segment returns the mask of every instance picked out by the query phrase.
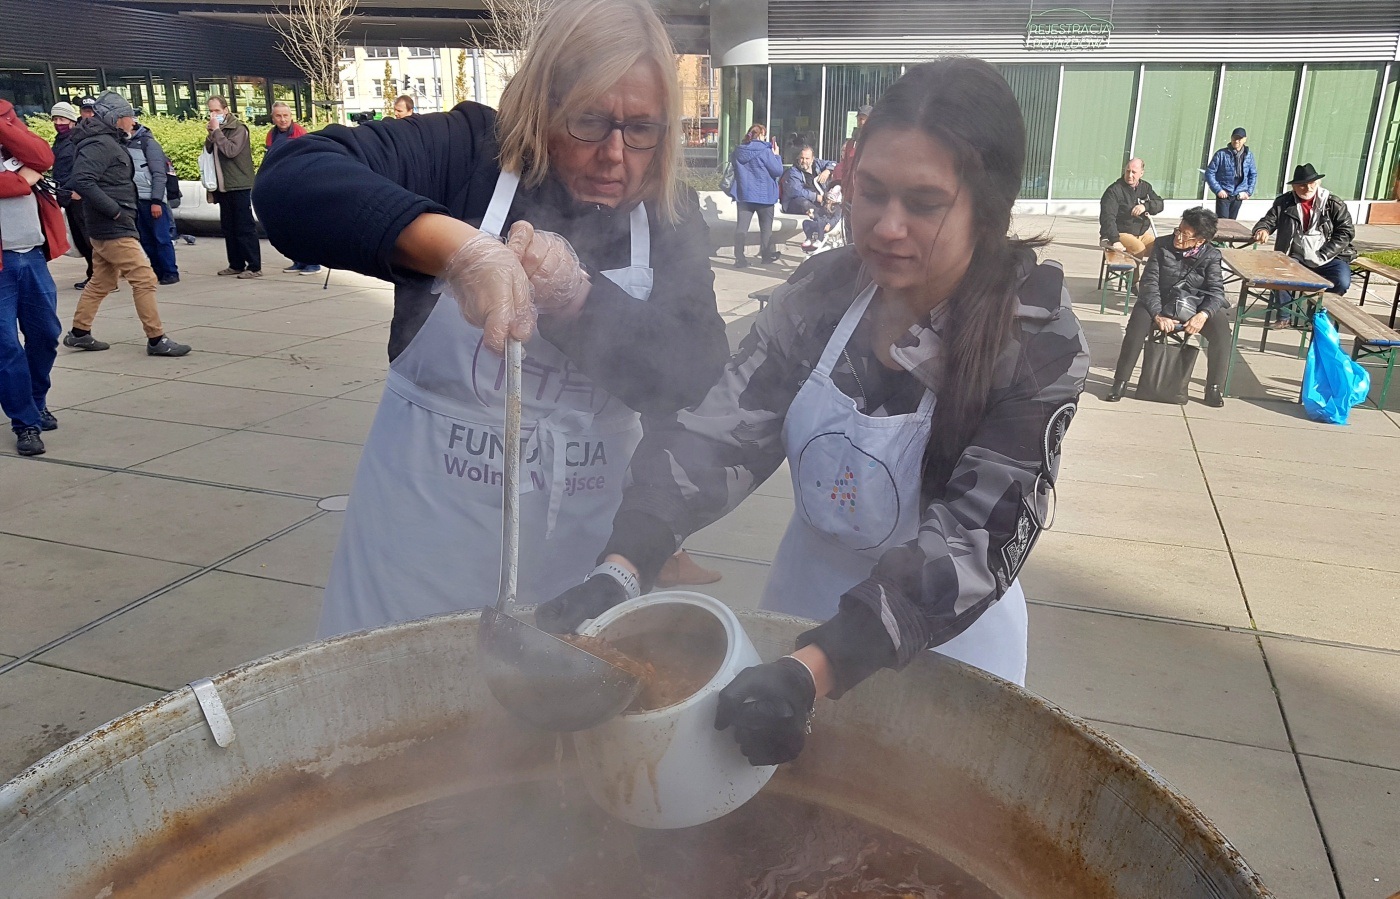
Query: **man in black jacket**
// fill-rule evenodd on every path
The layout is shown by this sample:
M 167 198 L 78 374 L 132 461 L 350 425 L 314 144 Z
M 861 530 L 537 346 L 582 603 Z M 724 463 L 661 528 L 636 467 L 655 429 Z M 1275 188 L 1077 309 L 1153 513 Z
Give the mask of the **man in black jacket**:
M 109 91 L 98 97 L 94 116 L 84 119 L 76 128 L 76 157 L 71 178 L 72 189 L 81 195 L 87 229 L 93 248 L 94 274 L 80 296 L 70 332 L 63 337 L 64 346 L 91 351 L 107 350 L 110 344 L 94 339 L 90 330 L 101 301 L 118 286 L 119 277 L 131 284 L 136 309 L 148 339 L 147 354 L 154 356 L 184 356 L 191 347 L 174 342 L 165 335 L 156 304 L 157 279 L 139 240 L 136 222 L 138 194 L 133 161 L 125 145 L 135 127 L 135 112 L 127 100 L 117 93 Z
M 85 288 L 93 273 L 92 247 L 87 235 L 80 195 L 73 191 L 69 183 L 76 154 L 76 147 L 73 130 L 82 115 L 70 102 L 58 102 L 51 108 L 51 116 L 56 132 L 52 147 L 55 159 L 52 171 L 53 179 L 58 187 L 57 198 L 64 209 L 72 238 L 72 243 L 87 262 L 85 278 L 73 285 L 78 290 Z
M 1278 196 L 1269 211 L 1254 227 L 1254 240 L 1263 243 L 1272 232 L 1275 236 L 1275 250 L 1286 254 L 1333 283 L 1328 292 L 1344 295 L 1349 288 L 1351 273 L 1349 262 L 1358 254 L 1351 243 L 1355 234 L 1353 221 L 1345 204 L 1320 185 L 1323 174 L 1317 173 L 1312 163 L 1296 166 L 1289 191 Z M 1291 294 L 1279 290 L 1273 307 L 1279 309 L 1291 302 Z M 1290 319 L 1279 316 L 1273 327 L 1287 327 Z
M 1101 246 L 1127 252 L 1141 259 L 1150 257 L 1155 237 L 1149 233 L 1151 226 L 1150 216 L 1162 212 L 1165 204 L 1143 177 L 1145 166 L 1141 159 L 1133 158 L 1125 166 L 1122 177 L 1107 188 L 1101 198 L 1100 227 Z

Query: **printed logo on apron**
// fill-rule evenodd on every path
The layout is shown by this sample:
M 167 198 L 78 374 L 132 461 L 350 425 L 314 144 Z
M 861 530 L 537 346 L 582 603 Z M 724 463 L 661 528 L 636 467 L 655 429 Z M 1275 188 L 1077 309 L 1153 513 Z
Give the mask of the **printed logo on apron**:
M 813 436 L 798 454 L 797 468 L 804 488 L 796 492 L 800 511 L 812 526 L 832 540 L 852 550 L 863 551 L 879 547 L 893 535 L 899 515 L 900 498 L 893 474 L 884 462 L 859 447 L 843 432 L 830 432 Z

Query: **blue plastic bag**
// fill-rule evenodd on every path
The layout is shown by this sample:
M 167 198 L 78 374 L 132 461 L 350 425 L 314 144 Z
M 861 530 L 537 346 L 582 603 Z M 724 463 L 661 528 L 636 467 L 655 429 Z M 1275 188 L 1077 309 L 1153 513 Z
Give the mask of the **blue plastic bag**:
M 1341 347 L 1337 330 L 1325 310 L 1319 310 L 1313 317 L 1313 339 L 1309 351 L 1303 379 L 1302 402 L 1309 419 L 1325 423 L 1346 424 L 1352 407 L 1367 400 L 1370 388 L 1369 374 L 1363 367 L 1350 358 Z

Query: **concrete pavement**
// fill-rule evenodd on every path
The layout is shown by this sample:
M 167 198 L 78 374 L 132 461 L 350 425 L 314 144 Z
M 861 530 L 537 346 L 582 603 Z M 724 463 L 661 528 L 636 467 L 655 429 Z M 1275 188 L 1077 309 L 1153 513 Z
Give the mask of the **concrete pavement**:
M 1273 335 L 1267 354 L 1256 352 L 1258 328 L 1248 328 L 1236 369 L 1236 394 L 1221 410 L 1202 406 L 1199 376 L 1186 407 L 1102 401 L 1125 322 L 1120 305 L 1098 314 L 1096 226 L 1086 219 L 1018 219 L 1019 232 L 1054 237 L 1044 255 L 1062 261 L 1095 358 L 1090 385 L 1066 445 L 1055 528 L 1043 537 L 1022 579 L 1032 607 L 1029 687 L 1115 737 L 1194 798 L 1284 899 L 1383 899 L 1400 889 L 1400 487 L 1400 388 L 1386 411 L 1358 407 L 1347 428 L 1309 423 L 1295 403 L 1302 372 L 1295 335 Z M 184 281 L 159 293 L 170 335 L 196 348 L 184 359 L 149 359 L 126 288 L 106 300 L 94 332 L 114 346 L 102 354 L 61 351 L 51 403 L 61 422 L 42 458 L 18 459 L 7 439 L 0 452 L 0 780 L 96 725 L 190 681 L 310 638 L 341 518 L 318 502 L 346 492 L 382 387 L 391 297 L 386 284 L 337 271 L 324 291 L 321 277 L 279 274 L 285 263 L 264 243 L 266 278 L 250 282 L 212 276 L 224 264 L 221 240 L 178 249 Z M 782 471 L 729 517 L 693 537 L 686 546 L 726 577 L 707 591 L 738 606 L 755 603 L 791 508 L 791 490 Z M 780 283 L 801 254 L 789 244 L 784 262 L 734 272 L 727 250 L 715 259 L 719 303 L 736 340 L 758 307 L 751 295 Z M 54 263 L 65 326 L 76 300 L 80 261 Z M 1399 246 L 1400 230 L 1361 228 L 1361 241 Z

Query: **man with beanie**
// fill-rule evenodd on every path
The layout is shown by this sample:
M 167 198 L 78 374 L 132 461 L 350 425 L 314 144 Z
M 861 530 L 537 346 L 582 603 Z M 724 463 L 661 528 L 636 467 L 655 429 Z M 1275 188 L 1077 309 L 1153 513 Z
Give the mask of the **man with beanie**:
M 184 356 L 191 347 L 174 342 L 164 333 L 156 303 L 157 278 L 140 243 L 137 225 L 138 196 L 133 160 L 125 145 L 135 127 L 135 112 L 123 96 L 109 90 L 96 99 L 94 116 L 83 120 L 75 127 L 77 152 L 72 175 L 72 189 L 81 195 L 88 233 L 93 246 L 94 274 L 79 299 L 71 329 L 63 338 L 64 346 L 91 351 L 108 350 L 109 344 L 95 339 L 90 331 L 101 301 L 118 286 L 118 277 L 127 281 L 132 287 L 135 307 L 148 341 L 147 354 L 153 356 Z
M 1216 212 L 1218 217 L 1224 219 L 1237 219 L 1242 202 L 1252 196 L 1256 188 L 1257 170 L 1254 155 L 1246 146 L 1247 134 L 1245 128 L 1237 127 L 1232 132 L 1229 145 L 1217 151 L 1212 157 L 1205 171 L 1205 180 L 1216 198 Z
M 92 275 L 92 249 L 87 234 L 79 195 L 72 191 L 70 181 L 76 150 L 73 128 L 81 118 L 81 114 L 70 102 L 58 102 L 51 108 L 51 116 L 56 133 L 52 148 L 54 156 L 52 176 L 58 188 L 57 200 L 64 210 L 72 237 L 72 243 L 86 261 L 86 273 L 83 280 L 73 285 L 76 290 L 83 290 Z
M 219 276 L 235 276 L 241 279 L 261 278 L 260 248 L 251 202 L 254 175 L 249 128 L 230 111 L 224 98 L 212 95 L 207 102 L 209 114 L 204 150 L 213 154 L 219 187 L 210 198 L 220 206 L 220 222 L 226 245 L 228 267 L 218 272 Z
M 56 288 L 47 267 L 48 261 L 65 253 L 68 247 L 60 210 L 52 196 L 37 189 L 43 172 L 54 164 L 51 149 L 43 138 L 33 133 L 15 113 L 9 100 L 0 99 L 0 409 L 10 420 L 19 456 L 33 456 L 46 452 L 39 431 L 57 429 L 57 419 L 45 408 L 61 325 L 58 321 Z
M 172 213 L 166 201 L 170 165 L 167 156 L 149 128 L 137 123 L 127 143 L 127 149 L 133 161 L 138 196 L 137 223 L 140 242 L 149 259 L 161 285 L 173 285 L 180 280 L 170 224 Z

